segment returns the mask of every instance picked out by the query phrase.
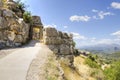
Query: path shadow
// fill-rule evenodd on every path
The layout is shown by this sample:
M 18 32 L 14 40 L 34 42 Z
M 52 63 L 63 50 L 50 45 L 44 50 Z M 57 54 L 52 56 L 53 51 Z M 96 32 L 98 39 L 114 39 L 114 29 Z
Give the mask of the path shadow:
M 6 50 L 13 49 L 17 49 L 20 48 L 18 49 L 22 48 L 33 47 L 37 46 L 35 45 L 40 43 L 40 41 L 36 40 L 32 40 L 27 43 L 21 46 L 17 47 L 7 48 L 9 47 L 2 49 L 0 49 L 1 50 Z

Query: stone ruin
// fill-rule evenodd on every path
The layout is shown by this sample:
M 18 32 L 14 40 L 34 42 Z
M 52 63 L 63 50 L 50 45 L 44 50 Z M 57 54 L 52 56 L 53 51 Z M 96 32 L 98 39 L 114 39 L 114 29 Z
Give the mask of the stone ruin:
M 50 27 L 43 29 L 43 26 L 41 20 L 39 16 L 32 16 L 32 24 L 28 23 L 25 23 L 25 22 L 22 17 L 23 13 L 20 9 L 17 8 L 17 3 L 12 0 L 7 0 L 6 5 L 7 3 L 7 8 L 4 8 L 2 3 L 1 0 L 0 1 L 0 49 L 8 47 L 15 47 L 20 46 L 25 43 L 29 41 L 30 40 L 34 39 L 35 40 L 39 40 L 43 41 L 44 44 L 48 45 L 49 48 L 57 55 L 59 60 L 63 60 L 61 61 L 64 62 L 68 65 L 72 65 L 73 61 L 74 49 L 73 39 L 72 34 L 62 33 L 64 32 L 58 31 L 54 28 L 50 28 Z
M 39 16 L 32 16 L 32 21 L 33 23 L 31 27 L 32 27 L 32 31 L 29 32 L 33 32 L 30 34 L 32 35 L 32 39 L 35 40 L 40 40 L 41 39 L 42 41 L 43 33 L 43 25 Z
M 54 28 L 48 27 L 49 28 L 45 28 L 43 32 L 43 38 L 44 44 L 48 45 L 49 48 L 57 55 L 59 56 L 57 57 L 68 65 L 72 65 L 73 60 L 74 50 L 73 39 L 72 34 L 62 33 L 64 32 L 58 31 Z
M 0 48 L 9 47 L 19 46 L 23 43 L 24 43 L 28 40 L 29 36 L 28 38 L 29 32 L 29 27 L 30 29 L 29 24 L 27 24 L 21 19 L 17 17 L 15 13 L 8 9 L 0 8 Z
M 26 24 L 22 17 L 23 16 L 23 12 L 21 12 L 21 10 L 17 7 L 17 3 L 12 0 L 7 0 L 6 3 L 6 7 L 4 7 L 2 1 L 0 0 L 0 49 L 2 49 L 8 47 L 15 47 L 20 46 L 25 43 L 32 39 L 37 40 L 43 39 L 42 38 L 42 32 L 43 32 L 42 30 L 43 28 L 40 17 L 38 16 L 33 16 L 32 18 L 33 24 L 27 23 Z

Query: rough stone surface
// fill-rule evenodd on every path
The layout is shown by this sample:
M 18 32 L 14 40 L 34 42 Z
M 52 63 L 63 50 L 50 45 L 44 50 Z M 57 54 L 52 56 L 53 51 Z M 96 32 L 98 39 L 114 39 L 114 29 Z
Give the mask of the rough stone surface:
M 74 46 L 73 45 L 73 39 L 71 34 L 64 33 L 60 31 L 58 31 L 54 28 L 50 27 L 46 28 L 45 28 L 43 32 L 43 38 L 44 44 L 48 45 L 48 46 L 53 52 L 59 56 L 61 57 L 59 57 L 61 61 L 62 59 L 64 61 L 65 59 L 66 64 L 71 65 L 72 65 L 73 59 Z
M 2 0 L 0 0 L 0 8 L 3 7 L 3 3 Z
M 1 13 L 0 18 L 0 48 L 9 47 L 14 47 L 19 46 L 23 43 L 24 43 L 28 40 L 29 36 L 28 37 L 29 33 L 29 28 L 31 27 L 22 20 L 21 21 L 19 17 L 17 17 L 17 16 L 14 12 L 8 9 L 2 9 L 1 7 L 0 11 L 0 15 Z
M 32 30 L 32 39 L 37 40 L 41 40 L 43 36 L 43 26 L 41 20 L 39 16 L 32 16 L 32 23 L 33 21 Z
M 24 10 L 19 8 L 17 3 L 15 1 L 11 0 L 7 0 L 5 3 L 5 8 L 3 5 L 2 1 L 0 0 L 0 49 L 3 48 L 10 47 L 14 47 L 19 46 L 27 42 L 29 38 L 29 40 L 35 39 L 33 40 L 42 40 L 43 34 L 43 26 L 41 20 L 39 16 L 32 16 L 32 23 L 25 23 L 23 19 L 23 16 Z
M 15 12 L 16 15 L 21 18 L 23 17 L 24 10 L 19 9 L 18 4 L 12 0 L 7 0 L 6 3 L 6 7 L 14 12 Z

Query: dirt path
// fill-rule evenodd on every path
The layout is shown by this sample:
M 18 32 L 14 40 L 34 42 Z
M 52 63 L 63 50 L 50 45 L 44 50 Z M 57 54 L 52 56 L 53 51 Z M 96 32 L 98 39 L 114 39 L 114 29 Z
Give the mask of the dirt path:
M 44 61 L 46 57 L 43 57 L 47 55 L 45 54 L 44 56 L 45 49 L 42 48 L 43 45 L 39 43 L 31 42 L 30 44 L 23 47 L 19 49 L 17 49 L 9 54 L 9 55 L 6 56 L 1 59 L 0 60 L 0 80 L 26 80 L 27 73 L 29 69 L 31 63 L 33 59 L 35 59 L 37 54 L 39 53 L 43 56 L 41 56 L 41 61 L 42 59 L 44 64 L 45 61 Z M 41 62 L 42 64 L 42 61 Z

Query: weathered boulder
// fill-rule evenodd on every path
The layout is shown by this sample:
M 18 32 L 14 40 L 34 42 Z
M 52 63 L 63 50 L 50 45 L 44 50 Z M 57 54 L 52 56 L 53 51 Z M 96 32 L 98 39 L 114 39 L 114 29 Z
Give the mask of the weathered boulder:
M 3 3 L 2 0 L 0 0 L 0 8 L 3 7 Z
M 7 0 L 6 2 L 6 6 L 8 9 L 13 11 L 13 13 L 14 11 L 16 15 L 21 18 L 23 17 L 24 10 L 19 9 L 18 4 L 12 0 Z
M 61 45 L 60 46 L 60 53 L 58 54 L 70 55 L 71 51 L 70 53 L 70 47 L 67 45 L 63 44 Z
M 18 17 L 17 17 L 15 13 L 8 9 L 2 9 L 1 7 L 0 11 L 0 15 L 1 13 L 0 18 L 0 44 L 1 44 L 0 48 L 8 47 L 12 47 L 19 46 L 23 43 L 24 43 L 28 40 L 29 36 L 29 28 L 30 28 L 29 24 L 27 24 L 22 20 Z
M 32 16 L 32 20 L 34 25 L 42 25 L 42 23 L 40 17 L 41 16 Z
M 52 45 L 50 44 L 54 45 L 58 45 L 61 44 L 61 38 L 59 37 L 49 37 L 45 36 L 44 39 L 44 43 L 48 45 Z
M 6 26 L 7 22 L 4 17 L 0 17 L 0 30 L 3 29 L 8 28 L 8 27 L 7 24 Z
M 17 35 L 13 32 L 11 31 L 10 30 L 8 34 L 8 38 L 10 41 L 14 41 L 14 40 L 16 36 Z
M 3 15 L 4 17 L 13 18 L 14 14 L 11 10 L 7 9 L 3 9 Z
M 44 32 L 44 36 L 53 37 L 57 37 L 58 35 L 58 33 L 56 29 L 51 27 L 47 27 L 49 28 L 45 28 Z

